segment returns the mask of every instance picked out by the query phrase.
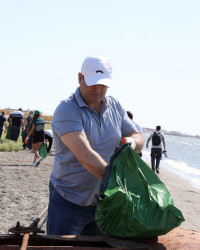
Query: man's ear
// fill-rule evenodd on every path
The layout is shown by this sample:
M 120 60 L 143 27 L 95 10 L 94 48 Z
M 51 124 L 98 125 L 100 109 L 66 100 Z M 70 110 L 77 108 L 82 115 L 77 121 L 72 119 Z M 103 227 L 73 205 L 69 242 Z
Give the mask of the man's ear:
M 83 80 L 83 76 L 79 71 L 78 76 L 78 81 L 81 86 L 82 78 Z

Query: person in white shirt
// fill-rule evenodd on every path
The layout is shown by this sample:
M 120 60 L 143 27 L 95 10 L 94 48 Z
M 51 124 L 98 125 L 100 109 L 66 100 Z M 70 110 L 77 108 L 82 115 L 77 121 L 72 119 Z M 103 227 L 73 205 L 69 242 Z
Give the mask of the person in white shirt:
M 161 131 L 161 126 L 156 126 L 156 131 L 155 131 L 152 133 L 150 135 L 148 139 L 146 144 L 146 148 L 148 148 L 148 143 L 149 145 L 150 140 L 152 140 L 151 157 L 151 166 L 153 171 L 155 172 L 155 169 L 157 174 L 158 172 L 159 174 L 159 166 L 162 154 L 162 142 L 163 144 L 165 153 L 166 151 L 166 147 L 164 134 Z M 156 160 L 156 170 L 155 168 L 155 159 Z

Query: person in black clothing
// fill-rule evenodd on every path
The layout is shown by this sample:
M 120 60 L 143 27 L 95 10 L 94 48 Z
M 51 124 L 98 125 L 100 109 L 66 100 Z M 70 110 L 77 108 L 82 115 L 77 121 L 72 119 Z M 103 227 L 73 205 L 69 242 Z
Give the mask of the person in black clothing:
M 159 167 L 162 154 L 162 144 L 163 142 L 164 150 L 165 152 L 166 150 L 165 137 L 163 133 L 161 131 L 161 126 L 156 126 L 156 131 L 155 131 L 152 133 L 150 135 L 148 139 L 146 144 L 146 148 L 148 148 L 148 143 L 149 145 L 150 140 L 152 140 L 151 157 L 151 166 L 153 171 L 155 172 L 155 170 L 156 170 L 156 173 L 159 173 Z M 155 165 L 155 160 L 156 162 L 156 166 Z
M 22 109 L 17 110 L 19 111 L 13 111 L 15 112 L 11 113 L 9 120 L 11 123 L 11 137 L 10 139 L 14 141 L 17 141 L 20 133 L 20 131 L 21 125 L 23 129 L 24 127 L 24 116 L 22 112 Z
M 5 128 L 5 133 L 7 129 L 6 116 L 5 118 L 5 113 L 3 110 L 0 116 L 0 140 L 2 135 L 3 129 L 4 126 Z

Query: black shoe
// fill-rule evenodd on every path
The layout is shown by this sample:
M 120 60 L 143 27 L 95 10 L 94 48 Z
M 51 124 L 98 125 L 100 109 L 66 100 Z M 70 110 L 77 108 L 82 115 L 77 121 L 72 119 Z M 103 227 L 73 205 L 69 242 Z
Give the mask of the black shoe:
M 160 170 L 156 169 L 156 173 L 159 173 L 159 171 Z

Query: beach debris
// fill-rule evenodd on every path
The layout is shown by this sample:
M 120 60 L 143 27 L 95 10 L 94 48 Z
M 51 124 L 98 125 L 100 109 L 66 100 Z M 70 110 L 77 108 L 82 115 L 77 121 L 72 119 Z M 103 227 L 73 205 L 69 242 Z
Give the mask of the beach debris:
M 39 228 L 38 225 L 38 224 L 41 218 L 44 216 L 48 209 L 48 204 L 45 208 L 38 216 L 28 227 L 21 226 L 19 221 L 17 221 L 16 226 L 9 229 L 8 232 L 10 232 L 16 235 L 24 234 L 20 250 L 26 250 L 28 245 L 29 239 L 29 234 L 32 233 L 33 235 L 37 235 L 39 233 L 45 233 L 45 231 L 41 229 L 42 225 L 43 225 L 46 218 L 45 219 L 40 226 Z
M 40 233 L 45 233 L 45 231 L 38 227 L 37 224 L 33 224 L 33 223 L 29 226 L 28 227 L 22 226 L 21 226 L 19 221 L 17 221 L 16 226 L 9 229 L 8 231 L 14 234 L 18 235 L 28 233 L 28 234 L 31 233 L 35 234 Z
M 44 221 L 40 227 L 38 227 L 38 224 L 41 218 L 44 216 L 48 209 L 48 204 L 43 210 L 33 222 L 27 227 L 21 226 L 19 221 L 17 221 L 16 226 L 9 229 L 8 232 L 10 232 L 18 235 L 20 234 L 29 233 L 27 234 L 31 233 L 35 234 L 40 233 L 45 233 L 45 231 L 41 229 L 41 228 L 44 223 Z

